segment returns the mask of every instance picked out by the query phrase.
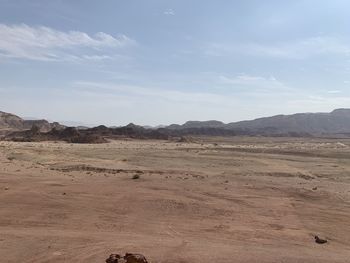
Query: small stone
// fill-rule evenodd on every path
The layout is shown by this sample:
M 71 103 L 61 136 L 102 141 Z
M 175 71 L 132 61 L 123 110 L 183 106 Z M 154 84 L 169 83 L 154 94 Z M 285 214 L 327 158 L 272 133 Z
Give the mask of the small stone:
M 315 236 L 315 242 L 318 244 L 324 244 L 328 242 L 327 240 L 319 238 L 318 236 Z

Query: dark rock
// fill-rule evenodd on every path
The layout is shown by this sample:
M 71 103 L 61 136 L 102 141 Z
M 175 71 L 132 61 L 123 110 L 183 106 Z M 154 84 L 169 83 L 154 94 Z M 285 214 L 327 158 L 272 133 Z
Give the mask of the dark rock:
M 328 242 L 327 240 L 319 238 L 316 234 L 315 238 L 315 242 L 318 244 L 324 244 Z
M 34 124 L 33 124 L 30 130 L 31 135 L 36 135 L 40 133 L 40 127 L 38 125 Z
M 122 261 L 118 261 L 122 258 L 121 257 L 119 254 L 112 254 L 109 256 L 110 257 L 106 259 L 106 263 L 117 263 Z
M 68 137 L 79 136 L 80 134 L 80 132 L 74 127 L 69 127 L 65 128 L 65 129 L 61 131 L 60 135 L 64 137 Z
M 141 254 L 126 253 L 124 257 L 122 257 L 118 254 L 111 254 L 107 260 L 106 258 L 106 263 L 148 263 L 148 262 L 145 257 Z
M 125 262 L 128 263 L 148 263 L 148 262 L 145 257 L 141 254 L 136 254 L 126 253 L 124 257 Z

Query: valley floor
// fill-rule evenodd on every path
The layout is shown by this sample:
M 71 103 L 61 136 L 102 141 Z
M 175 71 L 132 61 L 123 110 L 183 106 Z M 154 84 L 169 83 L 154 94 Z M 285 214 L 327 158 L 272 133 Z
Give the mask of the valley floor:
M 305 263 L 350 263 L 350 140 L 233 137 L 235 138 L 196 138 L 194 143 L 182 143 L 145 140 L 113 141 L 107 144 L 84 145 L 61 143 L 26 143 L 0 142 L 0 262 L 76 262 L 101 263 L 112 253 L 136 252 L 144 254 L 152 263 L 192 263 L 196 262 L 245 263 Z M 323 245 L 314 243 L 314 234 L 330 241 Z

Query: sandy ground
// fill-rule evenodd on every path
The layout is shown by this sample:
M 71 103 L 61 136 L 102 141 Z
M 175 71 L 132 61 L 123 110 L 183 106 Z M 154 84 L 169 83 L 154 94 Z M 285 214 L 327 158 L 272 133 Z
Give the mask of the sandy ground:
M 182 262 L 256 263 L 327 262 L 350 262 L 350 141 L 345 140 L 264 138 L 200 138 L 198 143 L 180 143 L 160 141 L 114 141 L 108 144 L 92 145 L 74 145 L 62 143 L 24 143 L 0 142 L 0 262 L 84 262 L 103 263 L 110 253 L 134 252 L 143 254 L 152 262 Z M 319 245 L 314 242 L 314 234 L 329 240 L 327 244 Z M 140 179 L 131 179 L 136 173 Z

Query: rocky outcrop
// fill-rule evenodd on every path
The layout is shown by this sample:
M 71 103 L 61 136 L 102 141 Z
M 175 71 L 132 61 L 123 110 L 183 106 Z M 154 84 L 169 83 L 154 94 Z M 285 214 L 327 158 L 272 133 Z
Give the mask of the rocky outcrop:
M 106 143 L 108 139 L 128 138 L 141 139 L 160 139 L 167 140 L 169 136 L 156 130 L 152 130 L 146 129 L 140 126 L 133 125 L 129 125 L 124 127 L 114 128 L 109 128 L 105 126 L 100 126 L 93 128 L 83 130 L 79 130 L 74 127 L 68 127 L 64 129 L 59 130 L 55 128 L 48 132 L 41 132 L 34 124 L 30 130 L 15 132 L 9 134 L 3 139 L 11 141 L 21 141 L 25 142 L 38 141 L 65 141 L 71 143 Z
M 148 262 L 145 257 L 141 254 L 137 254 L 127 253 L 123 257 L 118 254 L 111 254 L 107 260 L 106 258 L 106 263 L 148 263 Z
M 23 119 L 15 115 L 8 113 L 0 111 L 0 129 L 22 129 L 23 127 Z
M 41 132 L 39 128 L 35 125 L 29 130 L 11 133 L 5 136 L 4 140 L 24 142 L 49 141 L 65 141 L 69 143 L 87 143 L 91 144 L 100 143 L 105 143 L 108 141 L 104 137 L 98 134 L 91 134 L 84 131 L 79 131 L 73 127 L 68 127 L 62 130 L 53 129 L 48 132 Z
M 25 120 L 16 115 L 13 114 L 0 111 L 0 130 L 5 130 L 9 132 L 14 131 L 20 131 L 27 130 L 31 129 L 34 125 L 39 128 L 40 132 L 47 132 L 53 129 L 54 128 L 58 129 L 62 129 L 66 127 L 62 125 L 57 122 L 55 122 L 51 123 L 46 120 Z

